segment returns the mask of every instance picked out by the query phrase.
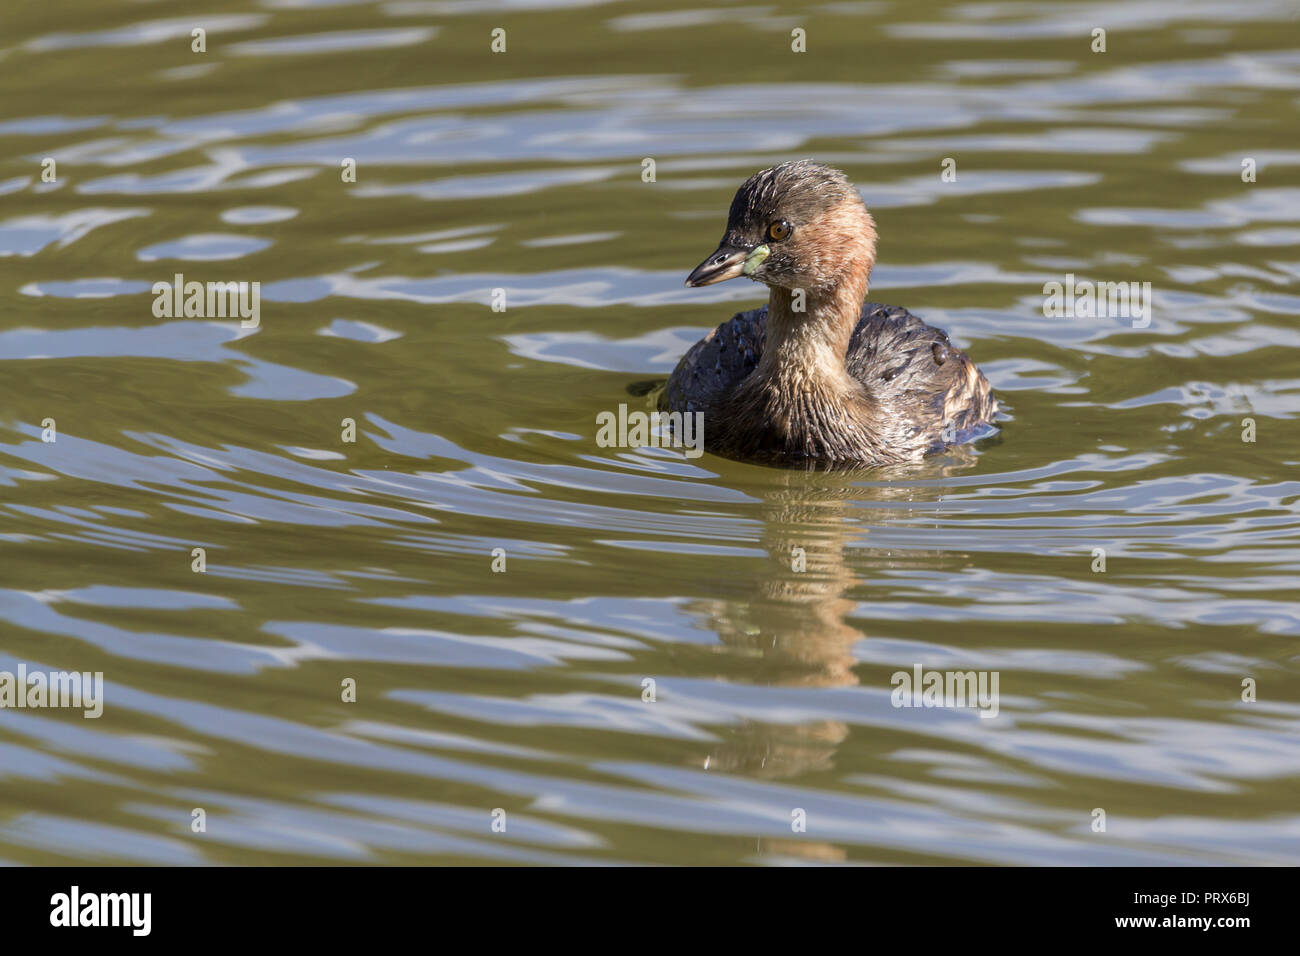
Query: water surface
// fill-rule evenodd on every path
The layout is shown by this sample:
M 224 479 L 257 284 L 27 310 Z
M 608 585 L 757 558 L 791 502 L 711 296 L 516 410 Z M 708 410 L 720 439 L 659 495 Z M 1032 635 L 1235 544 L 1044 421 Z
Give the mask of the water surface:
M 105 714 L 0 708 L 0 863 L 864 863 L 1261 864 L 1294 862 L 1300 849 L 1300 521 L 1297 517 L 1300 276 L 1300 54 L 1292 2 L 690 4 L 683 2 L 230 2 L 197 16 L 184 4 L 104 4 L 10 4 L 0 48 L 0 530 L 0 667 L 104 672 Z M 905 306 L 943 328 L 980 363 L 1010 410 L 999 437 L 914 466 L 847 475 L 788 472 L 666 450 L 598 447 L 595 416 L 639 401 L 627 387 L 663 376 L 706 329 L 764 296 L 747 281 L 687 291 L 682 278 L 716 243 L 734 187 L 758 167 L 807 155 L 842 166 L 861 188 L 883 236 L 871 298 Z M 915 667 L 999 674 L 1000 712 L 892 707 L 891 675 Z M 152 284 L 186 279 L 261 282 L 261 322 L 154 315 Z M 1044 317 L 1043 285 L 1066 277 L 1152 284 L 1152 319 Z M 807 53 L 791 52 L 792 29 L 806 29 Z

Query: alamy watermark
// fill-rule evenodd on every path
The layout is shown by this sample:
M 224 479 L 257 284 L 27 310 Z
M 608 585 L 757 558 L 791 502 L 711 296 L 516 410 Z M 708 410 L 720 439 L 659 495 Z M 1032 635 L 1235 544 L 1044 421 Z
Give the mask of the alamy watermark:
M 1044 317 L 1053 318 L 1124 318 L 1132 320 L 1132 327 L 1142 329 L 1150 326 L 1152 301 L 1151 282 L 1096 282 L 1076 279 L 1074 274 L 1067 272 L 1064 282 L 1050 281 L 1043 285 L 1044 302 L 1042 309 Z
M 26 663 L 19 663 L 17 673 L 0 670 L 0 708 L 22 709 L 61 708 L 83 709 L 83 716 L 90 719 L 99 718 L 103 712 L 103 672 L 34 671 L 29 674 Z
M 152 311 L 154 316 L 160 318 L 241 318 L 241 328 L 257 328 L 260 323 L 260 282 L 213 282 L 185 281 L 183 274 L 176 273 L 171 283 L 160 281 L 153 284 L 151 291 L 155 297 Z
M 999 712 L 999 671 L 925 671 L 920 664 L 915 664 L 912 672 L 898 671 L 891 676 L 891 684 L 895 685 L 891 695 L 891 702 L 895 708 L 912 707 L 945 707 L 956 708 L 979 707 L 981 718 L 995 718 Z
M 619 405 L 617 413 L 605 410 L 596 415 L 597 432 L 596 443 L 601 448 L 617 447 L 624 448 L 652 447 L 661 448 L 683 448 L 685 457 L 695 459 L 704 453 L 704 412 L 669 412 L 632 410 L 624 403 Z

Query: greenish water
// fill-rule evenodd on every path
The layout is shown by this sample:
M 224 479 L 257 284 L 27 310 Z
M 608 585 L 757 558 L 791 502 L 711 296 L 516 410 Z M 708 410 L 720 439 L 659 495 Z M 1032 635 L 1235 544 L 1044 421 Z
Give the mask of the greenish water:
M 6 4 L 0 44 L 0 670 L 103 671 L 104 715 L 0 707 L 0 862 L 220 863 L 443 862 L 1282 864 L 1300 856 L 1299 498 L 1300 280 L 1300 54 L 1294 2 L 684 4 L 272 0 L 214 5 L 79 2 Z M 871 299 L 909 307 L 970 352 L 1011 410 L 999 437 L 917 466 L 856 474 L 806 474 L 596 443 L 596 415 L 629 402 L 628 386 L 665 376 L 695 338 L 764 294 L 748 281 L 689 291 L 681 280 L 717 242 L 734 187 L 760 166 L 808 155 L 843 167 L 860 187 L 882 233 Z M 915 668 L 997 673 L 999 710 L 893 707 L 892 674 Z M 260 321 L 155 316 L 152 284 L 186 280 L 261 282 Z M 1044 283 L 1085 280 L 1152 283 L 1152 319 L 1044 317 Z M 192 52 L 190 29 L 207 25 L 206 53 Z M 806 29 L 807 53 L 791 52 L 792 29 Z

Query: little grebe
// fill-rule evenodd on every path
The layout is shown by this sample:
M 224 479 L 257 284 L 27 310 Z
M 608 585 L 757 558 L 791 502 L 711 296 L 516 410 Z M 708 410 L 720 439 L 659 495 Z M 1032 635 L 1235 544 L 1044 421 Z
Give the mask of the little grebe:
M 770 287 L 768 306 L 736 315 L 692 347 L 677 366 L 658 401 L 663 411 L 704 412 L 705 448 L 729 457 L 778 463 L 854 463 L 876 465 L 907 461 L 990 432 L 998 405 L 982 372 L 947 336 L 902 308 L 863 302 L 875 256 L 876 234 L 873 219 L 844 173 L 807 159 L 759 171 L 741 186 L 731 204 L 726 231 L 720 245 L 685 281 L 694 288 L 743 275 Z

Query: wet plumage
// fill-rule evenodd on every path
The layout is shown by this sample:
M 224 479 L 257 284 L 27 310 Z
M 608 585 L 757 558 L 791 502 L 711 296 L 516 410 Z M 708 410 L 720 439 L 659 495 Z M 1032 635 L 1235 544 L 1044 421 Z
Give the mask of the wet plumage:
M 738 314 L 693 346 L 680 362 L 658 400 L 663 410 L 704 412 L 705 447 L 729 457 L 774 463 L 853 463 L 869 465 L 907 461 L 989 432 L 997 406 L 984 375 L 945 335 L 902 308 L 862 302 L 875 253 L 875 224 L 843 173 L 806 161 L 763 170 L 745 183 L 735 197 L 722 243 L 691 275 L 687 285 L 703 285 L 744 274 L 770 287 L 769 306 Z

